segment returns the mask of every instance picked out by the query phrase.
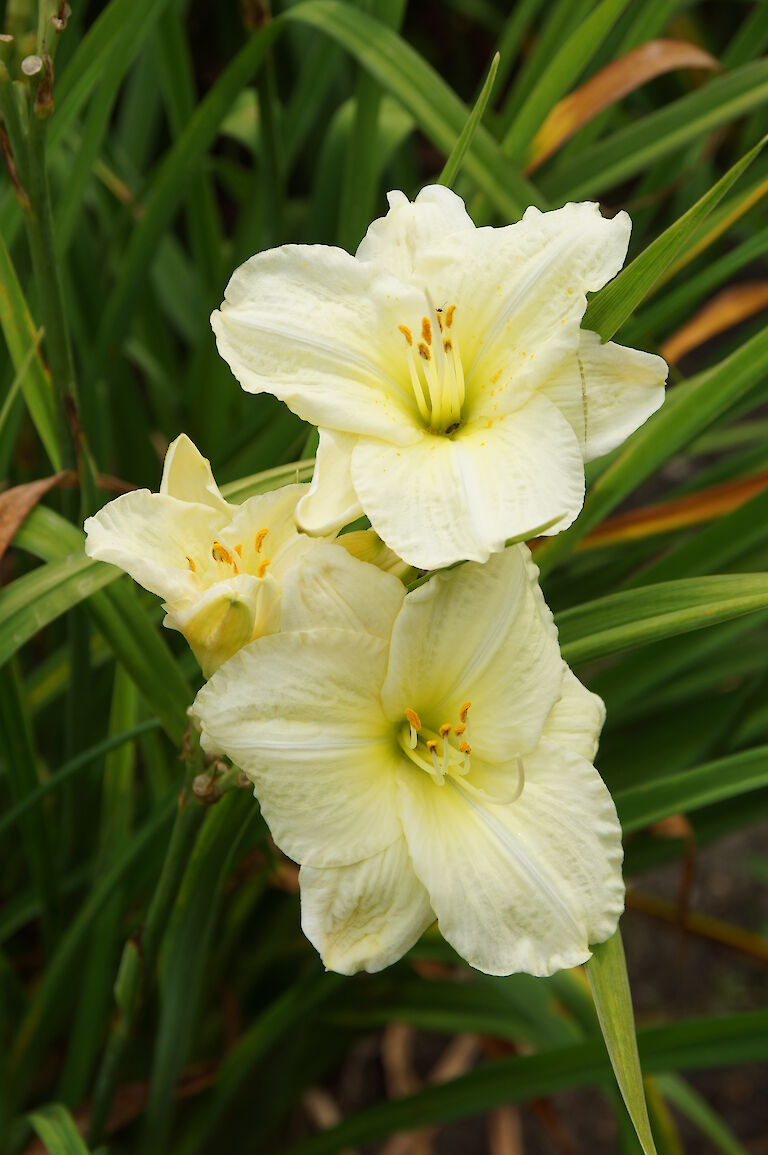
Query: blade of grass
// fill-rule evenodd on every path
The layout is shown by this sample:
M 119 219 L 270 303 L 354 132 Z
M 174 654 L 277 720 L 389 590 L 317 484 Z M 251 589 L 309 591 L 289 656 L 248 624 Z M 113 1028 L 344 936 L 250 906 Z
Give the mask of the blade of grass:
M 58 1102 L 38 1109 L 31 1113 L 28 1118 L 34 1130 L 50 1155 L 90 1155 L 67 1108 Z
M 652 780 L 617 793 L 615 799 L 624 832 L 629 832 L 643 828 L 660 819 L 676 813 L 687 813 L 764 787 L 768 782 L 768 746 L 761 746 L 664 778 Z
M 438 178 L 436 183 L 452 188 L 461 169 L 466 152 L 470 145 L 475 132 L 479 125 L 490 97 L 499 63 L 499 53 L 497 52 L 492 59 L 486 79 L 481 89 L 474 106 Z
M 502 150 L 522 165 L 526 159 L 531 142 L 556 104 L 570 89 L 588 65 L 627 6 L 628 0 L 602 0 L 584 20 L 577 24 L 570 36 L 562 40 L 531 88 L 503 138 Z
M 583 320 L 583 327 L 597 331 L 605 342 L 616 332 L 649 293 L 654 285 L 685 248 L 708 215 L 763 149 L 767 138 L 763 138 L 749 153 L 738 161 L 695 205 L 657 238 L 590 301 Z
M 79 1103 L 85 1098 L 98 1053 L 102 1044 L 103 1026 L 108 1019 L 111 1006 L 113 978 L 120 953 L 122 920 L 125 914 L 125 897 L 118 889 L 102 909 L 91 933 L 83 970 L 74 1025 L 68 1034 L 69 1042 L 65 1065 L 60 1077 L 57 1094 L 66 1102 Z M 135 790 L 133 776 L 135 753 L 131 740 L 122 742 L 108 753 L 103 769 L 97 852 L 95 859 L 95 879 L 99 878 L 130 841 L 135 805 Z M 136 687 L 122 667 L 116 666 L 108 728 L 109 737 L 122 734 L 135 725 L 138 702 Z
M 382 91 L 377 79 L 368 71 L 362 68 L 357 80 L 352 127 L 348 144 L 340 201 L 337 233 L 339 245 L 352 253 L 361 240 L 374 213 L 378 173 L 377 156 L 379 146 L 379 120 Z M 374 0 L 369 7 L 370 15 L 385 27 L 399 32 L 405 7 L 404 0 Z
M 592 957 L 587 961 L 586 968 L 598 1018 L 609 1057 L 619 1088 L 645 1155 L 657 1155 L 649 1121 L 638 1052 L 633 1009 L 621 934 L 618 928 L 606 942 L 592 946 Z
M 412 116 L 421 129 L 440 150 L 449 155 L 467 120 L 469 110 L 430 65 L 401 38 L 364 13 L 339 0 L 307 0 L 284 13 L 285 19 L 297 20 L 317 28 L 345 47 Z M 490 133 L 480 124 L 464 161 L 464 172 L 488 198 L 505 219 L 516 220 L 529 204 L 543 204 L 537 191 L 504 156 Z
M 603 193 L 662 159 L 681 150 L 684 146 L 716 128 L 762 105 L 768 95 L 768 61 L 758 61 L 741 67 L 726 75 L 717 77 L 694 91 L 632 123 L 606 139 L 586 148 L 570 161 L 554 168 L 540 183 L 545 195 L 555 204 L 570 199 L 577 200 Z
M 53 949 L 59 917 L 58 873 L 53 832 L 49 816 L 39 797 L 35 800 L 36 790 L 39 784 L 38 759 L 33 733 L 23 700 L 18 673 L 12 665 L 5 665 L 0 668 L 0 734 L 2 738 L 7 783 L 15 808 L 21 808 L 20 829 L 22 846 L 41 905 L 45 943 L 49 950 Z
M 187 866 L 164 940 L 159 971 L 160 1016 L 153 1057 L 149 1097 L 141 1147 L 147 1154 L 166 1151 L 174 1104 L 174 1091 L 192 1043 L 222 887 L 246 830 L 259 811 L 249 792 L 234 791 L 216 804 L 206 818 Z
M 31 418 L 44 446 L 54 472 L 61 470 L 61 461 L 56 432 L 54 403 L 52 387 L 38 351 L 40 332 L 34 325 L 2 235 L 0 234 L 0 319 L 0 324 L 14 369 L 21 379 L 21 388 Z
M 768 607 L 768 574 L 738 574 L 733 575 L 696 577 L 661 583 L 648 587 L 618 592 L 561 612 L 556 617 L 564 659 L 572 664 L 589 661 L 620 650 L 681 634 Z
M 488 1063 L 460 1077 L 348 1117 L 341 1124 L 290 1147 L 284 1155 L 332 1155 L 348 1146 L 370 1142 L 400 1131 L 478 1115 L 503 1104 L 524 1101 L 570 1087 L 590 1085 L 602 1081 L 611 1069 L 603 1042 L 595 1040 L 528 1056 L 517 1056 Z M 648 1073 L 686 1068 L 690 1069 L 725 1066 L 758 1061 L 768 1056 L 768 1013 L 760 1011 L 745 1014 L 679 1022 L 672 1025 L 645 1029 L 638 1032 L 639 1051 L 643 1069 Z

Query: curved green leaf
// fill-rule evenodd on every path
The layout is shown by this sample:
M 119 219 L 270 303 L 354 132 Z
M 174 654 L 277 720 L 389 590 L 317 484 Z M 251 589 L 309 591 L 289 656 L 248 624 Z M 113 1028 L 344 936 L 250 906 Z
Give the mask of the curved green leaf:
M 561 612 L 557 618 L 563 657 L 571 664 L 589 661 L 618 651 L 702 628 L 768 607 L 768 574 L 738 574 L 684 579 L 616 593 Z

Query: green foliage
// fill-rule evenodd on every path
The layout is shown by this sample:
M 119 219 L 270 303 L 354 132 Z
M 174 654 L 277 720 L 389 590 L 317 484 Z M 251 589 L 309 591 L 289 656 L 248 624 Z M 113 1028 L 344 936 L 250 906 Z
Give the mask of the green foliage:
M 0 469 L 9 487 L 76 466 L 80 493 L 54 488 L 14 531 L 0 586 L 0 1155 L 21 1153 L 37 1138 L 51 1154 L 195 1155 L 222 1150 L 321 1155 L 582 1087 L 597 1088 L 627 1151 L 638 1151 L 616 1082 L 646 1151 L 680 1151 L 680 1115 L 718 1151 L 742 1155 L 748 1140 L 678 1073 L 768 1061 L 767 1013 L 724 1004 L 718 1014 L 640 1023 L 637 1052 L 620 937 L 598 947 L 584 974 L 490 979 L 469 970 L 431 930 L 404 960 L 382 976 L 326 976 L 301 932 L 293 877 L 276 857 L 256 804 L 231 773 L 217 780 L 187 732 L 187 711 L 201 676 L 175 634 L 162 629 L 158 601 L 83 552 L 82 518 L 124 484 L 157 488 L 163 447 L 183 429 L 201 445 L 231 502 L 312 475 L 315 432 L 271 398 L 244 395 L 217 354 L 208 320 L 234 267 L 252 253 L 282 242 L 356 244 L 391 190 L 440 180 L 461 192 L 479 224 L 511 224 L 531 204 L 544 208 L 591 196 L 633 215 L 632 260 L 590 303 L 585 324 L 608 338 L 658 351 L 707 304 L 717 320 L 673 366 L 667 403 L 617 452 L 590 465 L 585 510 L 568 532 L 542 542 L 535 555 L 568 661 L 607 702 L 608 720 L 598 764 L 614 795 L 626 837 L 626 876 L 663 862 L 673 871 L 698 847 L 768 819 L 768 669 L 767 332 L 763 312 L 729 312 L 733 289 L 766 282 L 767 5 L 633 0 L 454 0 L 437 8 L 394 0 L 307 0 L 221 5 L 163 0 L 94 0 L 78 4 L 58 36 L 40 3 L 46 55 L 55 61 L 52 110 L 19 65 L 38 45 L 38 4 L 0 0 L 0 21 L 16 38 L 0 40 L 0 117 L 6 166 L 0 170 Z M 353 1105 L 336 1127 L 320 1131 L 304 1114 L 305 1091 L 355 1062 L 361 1040 L 399 1024 L 447 1036 L 471 1032 L 483 1038 L 488 1061 L 396 1100 Z M 614 99 L 529 175 L 532 143 L 558 102 L 633 48 L 660 37 L 689 40 L 720 60 L 720 72 L 672 72 Z M 590 538 L 615 513 L 685 497 L 679 521 L 667 524 L 651 508 L 641 531 Z M 765 952 L 764 928 L 732 925 L 733 939 Z M 656 824 L 667 818 L 686 837 L 661 837 Z M 727 501 L 710 488 L 738 482 Z

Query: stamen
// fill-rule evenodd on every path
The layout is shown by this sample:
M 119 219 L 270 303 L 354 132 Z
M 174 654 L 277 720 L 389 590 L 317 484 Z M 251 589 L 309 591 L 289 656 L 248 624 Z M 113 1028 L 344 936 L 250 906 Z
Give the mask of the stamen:
M 456 306 L 453 304 L 448 307 L 445 313 L 445 324 L 447 328 L 451 328 L 454 314 Z
M 436 750 L 437 744 L 435 740 L 427 740 L 427 747 L 431 755 L 435 778 L 438 784 L 441 785 L 444 783 L 444 773 L 438 763 Z
M 398 326 L 399 330 L 403 335 L 409 347 L 413 345 L 413 340 L 411 331 L 406 325 L 402 324 Z
M 461 742 L 459 746 L 460 751 L 464 756 L 463 772 L 465 776 L 470 770 L 470 764 L 471 746 L 466 742 Z
M 268 528 L 261 528 L 255 536 L 254 547 L 258 554 L 261 550 L 264 540 L 268 533 Z
M 196 568 L 195 564 L 193 560 L 189 555 L 185 555 L 188 562 L 189 568 L 193 573 L 196 572 Z
M 420 355 L 422 359 L 426 361 L 430 361 L 431 357 L 430 351 L 428 347 L 424 342 L 420 342 L 418 346 L 418 350 Z
M 213 559 L 218 562 L 222 562 L 234 566 L 235 564 L 231 554 L 229 550 L 216 540 L 214 540 L 211 552 Z
M 266 570 L 270 563 L 270 559 L 264 559 L 259 565 L 257 571 L 257 578 L 263 578 L 265 574 Z
M 428 317 L 423 317 L 422 322 L 421 333 L 422 339 L 427 345 L 431 345 L 432 341 L 432 330 L 431 323 Z
M 418 733 L 421 729 L 421 722 L 417 713 L 410 708 L 406 708 L 405 712 L 405 716 L 410 728 L 409 735 L 409 749 L 415 749 L 418 742 Z
M 461 735 L 465 732 L 466 728 L 466 723 L 460 722 L 454 729 L 454 733 L 457 737 Z
M 439 733 L 443 739 L 450 734 L 452 728 L 450 723 L 445 723 L 440 726 Z
M 461 723 L 466 725 L 467 719 L 467 714 L 471 706 L 471 702 L 467 700 L 463 705 L 460 710 L 459 714 Z
M 238 556 L 242 558 L 242 544 L 238 544 L 234 547 L 236 554 L 237 552 Z

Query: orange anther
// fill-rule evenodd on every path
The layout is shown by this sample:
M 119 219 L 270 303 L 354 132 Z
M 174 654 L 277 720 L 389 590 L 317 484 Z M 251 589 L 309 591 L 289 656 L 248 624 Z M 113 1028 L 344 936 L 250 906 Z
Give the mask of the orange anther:
M 459 736 L 465 732 L 466 728 L 466 723 L 461 723 L 454 728 L 454 732 L 456 736 Z
M 468 701 L 463 704 L 459 713 L 460 715 L 460 721 L 466 725 L 467 715 L 472 703 Z
M 429 349 L 427 345 L 422 342 L 420 342 L 418 346 L 418 350 L 420 355 L 424 360 L 429 361 L 431 358 L 431 354 Z
M 234 548 L 239 557 L 242 557 L 242 544 L 237 544 Z
M 405 713 L 406 720 L 418 733 L 421 729 L 421 721 L 418 714 L 412 708 L 406 708 Z
M 257 571 L 257 577 L 262 578 L 264 577 L 266 570 L 270 563 L 269 559 L 264 559 L 259 565 Z
M 430 752 L 435 752 L 437 747 L 437 742 L 431 739 L 427 741 L 427 747 Z
M 439 731 L 441 738 L 445 739 L 450 733 L 452 728 L 450 723 L 446 723 L 441 725 Z
M 189 568 L 193 573 L 196 572 L 196 568 L 195 564 L 193 560 L 189 555 L 185 555 L 188 562 Z
M 466 742 L 461 742 L 459 746 L 460 752 L 467 755 L 471 754 L 471 746 Z
M 453 316 L 456 307 L 454 303 L 447 308 L 445 315 L 445 321 L 446 327 L 450 328 L 452 324 Z
M 254 546 L 256 553 L 260 552 L 265 538 L 268 532 L 267 528 L 261 528 L 255 536 Z
M 423 340 L 429 345 L 432 343 L 432 331 L 430 319 L 424 316 L 422 319 L 421 335 Z
M 412 334 L 410 329 L 406 325 L 400 324 L 398 328 L 405 338 L 408 345 L 412 347 L 413 341 Z

